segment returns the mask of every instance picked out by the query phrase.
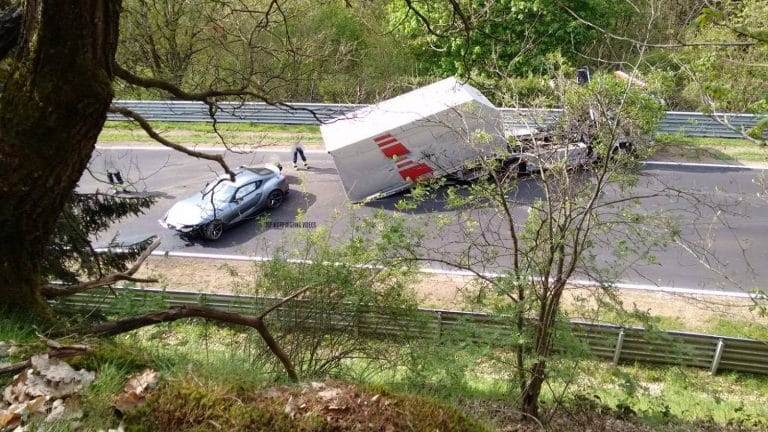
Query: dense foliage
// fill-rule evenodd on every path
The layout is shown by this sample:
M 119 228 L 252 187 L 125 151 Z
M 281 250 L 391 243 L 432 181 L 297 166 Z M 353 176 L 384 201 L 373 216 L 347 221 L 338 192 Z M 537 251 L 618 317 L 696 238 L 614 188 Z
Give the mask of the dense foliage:
M 599 0 L 579 1 L 462 0 L 457 2 L 365 0 L 283 1 L 275 22 L 265 24 L 252 19 L 253 11 L 270 3 L 262 0 L 245 1 L 243 10 L 217 6 L 217 2 L 126 0 L 124 6 L 118 60 L 138 72 L 195 91 L 211 87 L 256 87 L 271 100 L 343 103 L 371 103 L 393 95 L 406 88 L 452 75 L 470 79 L 500 105 L 553 106 L 555 97 L 548 83 L 562 72 L 586 65 L 594 70 L 639 72 L 644 78 L 659 81 L 669 109 L 765 113 L 766 109 L 768 70 L 762 60 L 766 55 L 765 26 L 768 10 L 760 0 L 720 2 L 715 10 L 698 1 L 655 0 L 636 3 Z M 118 91 L 118 98 L 168 98 L 168 93 L 123 85 Z M 755 45 L 735 47 L 726 44 L 752 40 Z M 507 99 L 493 96 L 501 89 Z
M 768 26 L 768 5 L 763 1 L 750 0 L 746 1 L 723 1 L 721 10 L 706 9 L 690 29 L 690 40 L 694 42 L 747 42 L 754 41 L 755 45 L 735 48 L 727 46 L 714 47 L 710 46 L 701 46 L 689 47 L 669 57 L 678 66 L 683 88 L 681 103 L 703 111 L 723 111 L 761 113 L 768 112 L 768 65 L 764 63 L 768 55 Z
M 269 100 L 283 100 L 300 102 L 370 102 L 400 90 L 399 78 L 407 76 L 413 60 L 393 35 L 387 33 L 385 1 L 364 2 L 357 7 L 348 7 L 347 2 L 298 0 L 280 3 L 280 10 L 274 10 L 269 21 L 253 19 L 260 11 L 268 8 L 270 2 L 259 0 L 245 2 L 239 7 L 214 1 L 191 2 L 176 0 L 125 0 L 121 27 L 122 41 L 118 53 L 118 60 L 144 76 L 165 80 L 190 91 L 198 91 L 209 88 L 252 88 Z M 167 93 L 124 85 L 119 91 L 122 98 L 168 98 Z
M 59 217 L 54 234 L 47 247 L 43 263 L 43 276 L 47 279 L 60 281 L 66 283 L 74 283 L 83 278 L 98 278 L 107 273 L 126 270 L 126 263 L 133 261 L 151 242 L 151 238 L 141 240 L 132 244 L 114 244 L 118 239 L 112 239 L 115 249 L 99 253 L 92 248 L 91 240 L 107 230 L 112 224 L 126 217 L 141 214 L 152 205 L 155 200 L 151 197 L 121 197 L 99 193 L 88 194 L 82 193 L 74 193 Z
M 561 52 L 570 62 L 579 63 L 585 60 L 578 55 L 589 49 L 602 36 L 599 32 L 576 19 L 569 11 L 587 17 L 597 25 L 609 29 L 620 22 L 617 18 L 629 12 L 628 3 L 598 0 L 557 2 L 545 0 L 528 1 L 514 0 L 489 1 L 485 0 L 466 0 L 458 2 L 461 13 L 448 2 L 415 1 L 410 8 L 399 2 L 392 2 L 389 18 L 395 31 L 402 36 L 418 60 L 414 66 L 419 74 L 435 76 L 515 76 L 542 73 L 545 69 L 549 53 Z M 429 27 L 423 25 L 425 20 L 429 22 Z

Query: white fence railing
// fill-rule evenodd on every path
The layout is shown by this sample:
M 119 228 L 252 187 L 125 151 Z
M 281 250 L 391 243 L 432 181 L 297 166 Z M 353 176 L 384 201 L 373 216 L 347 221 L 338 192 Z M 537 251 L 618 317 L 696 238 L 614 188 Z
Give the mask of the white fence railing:
M 571 333 L 586 346 L 593 356 L 617 363 L 636 362 L 687 366 L 709 369 L 711 373 L 724 370 L 768 375 L 768 341 L 763 341 L 681 332 L 650 332 L 644 329 L 573 321 L 571 325 Z M 419 309 L 410 313 L 394 310 L 393 314 L 374 308 L 361 305 L 317 310 L 307 301 L 295 300 L 278 309 L 269 318 L 279 320 L 295 320 L 300 316 L 304 325 L 331 325 L 340 330 L 375 337 L 410 337 L 445 342 L 461 340 L 503 344 L 512 339 L 513 331 L 512 322 L 507 318 L 489 314 L 429 309 Z M 104 311 L 127 310 L 135 312 L 142 308 L 170 306 L 201 305 L 244 314 L 255 315 L 277 299 L 232 295 L 149 289 L 117 289 L 118 298 L 106 290 L 96 290 L 58 299 L 54 304 L 69 309 L 76 308 L 99 309 Z M 398 319 L 392 319 L 394 313 Z

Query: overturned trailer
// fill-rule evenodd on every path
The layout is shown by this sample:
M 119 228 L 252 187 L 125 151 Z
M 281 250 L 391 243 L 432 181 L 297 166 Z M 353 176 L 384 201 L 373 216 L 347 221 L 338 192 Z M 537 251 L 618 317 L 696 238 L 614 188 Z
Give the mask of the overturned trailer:
M 495 155 L 500 149 L 507 150 L 501 114 L 491 102 L 476 89 L 453 78 L 449 78 L 374 105 L 366 107 L 336 119 L 320 127 L 326 149 L 333 158 L 347 195 L 352 202 L 359 202 L 387 196 L 408 189 L 418 180 L 451 175 L 467 179 L 473 171 L 466 169 L 480 158 Z
M 505 166 L 514 166 L 519 174 L 533 174 L 548 170 L 563 163 L 567 168 L 576 168 L 587 165 L 596 160 L 595 155 L 585 140 L 555 140 L 555 134 L 548 128 L 516 128 L 505 133 L 509 142 L 509 157 L 505 162 Z

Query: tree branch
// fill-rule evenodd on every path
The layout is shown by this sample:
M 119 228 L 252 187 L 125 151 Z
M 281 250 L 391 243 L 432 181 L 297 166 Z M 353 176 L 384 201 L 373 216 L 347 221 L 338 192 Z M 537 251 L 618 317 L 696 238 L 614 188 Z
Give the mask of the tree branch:
M 256 329 L 271 351 L 282 363 L 291 381 L 297 382 L 298 378 L 293 364 L 271 335 L 265 325 L 262 316 L 252 317 L 205 307 L 193 306 L 178 306 L 164 310 L 145 314 L 116 321 L 101 323 L 89 328 L 74 330 L 79 334 L 91 334 L 105 336 L 111 336 L 135 330 L 147 326 L 167 322 L 172 322 L 180 319 L 196 317 L 200 318 L 213 319 L 218 321 L 242 325 Z
M 165 91 L 178 98 L 183 100 L 204 102 L 209 108 L 209 112 L 212 116 L 218 109 L 218 105 L 210 99 L 221 97 L 228 97 L 249 96 L 270 105 L 293 110 L 305 111 L 311 114 L 316 121 L 324 123 L 317 115 L 314 111 L 306 108 L 294 107 L 289 104 L 281 103 L 273 101 L 266 95 L 249 90 L 245 88 L 216 90 L 212 89 L 203 92 L 193 93 L 187 92 L 172 84 L 166 81 L 162 80 L 138 76 L 127 70 L 115 62 L 113 68 L 115 76 L 125 81 L 130 84 L 145 88 L 153 88 Z
M 114 283 L 118 281 L 128 281 L 142 283 L 150 283 L 157 282 L 157 279 L 151 279 L 135 278 L 133 276 L 140 268 L 153 251 L 160 245 L 160 239 L 155 239 L 152 244 L 148 247 L 144 251 L 130 268 L 124 272 L 113 273 L 98 279 L 77 284 L 62 288 L 58 288 L 51 286 L 44 286 L 41 290 L 43 296 L 49 299 L 78 293 Z
M 69 346 L 53 347 L 47 351 L 49 358 L 70 358 L 85 355 L 91 353 L 92 351 L 89 347 L 81 345 Z M 24 361 L 0 367 L 0 374 L 11 373 L 16 373 L 32 366 L 31 358 Z
M 193 157 L 214 161 L 219 164 L 233 180 L 235 175 L 226 163 L 222 155 L 213 155 L 188 149 L 187 147 L 174 143 L 168 140 L 155 131 L 148 121 L 139 114 L 127 108 L 111 105 L 107 112 L 120 114 L 137 122 L 145 131 L 153 139 L 165 146 Z
M 590 27 L 611 38 L 622 41 L 631 43 L 637 46 L 641 46 L 645 47 L 670 49 L 677 48 L 709 46 L 716 47 L 747 47 L 756 45 L 756 42 L 690 42 L 671 44 L 653 44 L 636 40 L 631 38 L 614 34 L 603 28 L 581 17 L 561 2 L 560 6 L 578 21 Z
M 194 306 L 182 306 L 172 307 L 165 310 L 153 312 L 116 321 L 101 323 L 91 327 L 75 329 L 77 333 L 82 335 L 89 334 L 105 336 L 111 336 L 135 330 L 139 328 L 164 322 L 172 322 L 180 319 L 198 317 L 246 326 L 256 329 L 270 350 L 282 364 L 291 381 L 298 382 L 298 376 L 292 362 L 273 337 L 266 326 L 264 319 L 271 312 L 309 290 L 313 286 L 306 286 L 272 305 L 259 315 L 253 317 L 206 307 Z

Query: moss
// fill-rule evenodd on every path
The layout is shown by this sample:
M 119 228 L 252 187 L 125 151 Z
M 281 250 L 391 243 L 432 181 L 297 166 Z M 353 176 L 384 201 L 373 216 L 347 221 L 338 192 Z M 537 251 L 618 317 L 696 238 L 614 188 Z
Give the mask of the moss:
M 329 388 L 343 392 L 345 405 L 338 409 L 328 408 L 329 402 L 321 398 L 313 397 L 311 387 L 282 387 L 259 393 L 239 391 L 220 386 L 195 384 L 195 378 L 183 381 L 167 382 L 159 387 L 141 408 L 124 419 L 128 431 L 134 431 L 205 431 L 213 429 L 236 431 L 338 431 L 367 430 L 429 431 L 484 431 L 488 430 L 480 423 L 469 418 L 457 409 L 434 400 L 415 396 L 395 394 L 385 389 L 371 387 L 362 389 L 346 383 L 332 383 Z M 300 406 L 290 414 L 285 412 L 290 399 Z
M 454 431 L 484 431 L 489 430 L 479 422 L 468 417 L 462 412 L 454 407 L 433 399 L 417 396 L 394 393 L 385 388 L 378 386 L 370 386 L 365 391 L 372 394 L 380 394 L 385 397 L 393 399 L 397 409 L 401 415 L 395 419 L 394 430 L 433 431 L 449 432 Z M 372 422 L 376 423 L 373 417 Z
M 207 386 L 201 386 L 190 383 L 177 382 L 164 384 L 157 389 L 140 409 L 128 415 L 124 420 L 128 431 L 206 431 L 214 429 L 233 431 L 325 431 L 331 429 L 324 419 L 314 416 L 303 416 L 294 420 L 284 413 L 283 406 L 277 402 L 255 404 L 230 390 Z
M 128 372 L 137 372 L 145 368 L 150 366 L 151 361 L 147 358 L 145 354 L 124 344 L 107 339 L 102 339 L 90 344 L 93 349 L 92 353 L 86 356 L 74 358 L 68 361 L 75 367 L 90 370 L 100 370 L 103 364 L 110 364 L 115 366 Z

